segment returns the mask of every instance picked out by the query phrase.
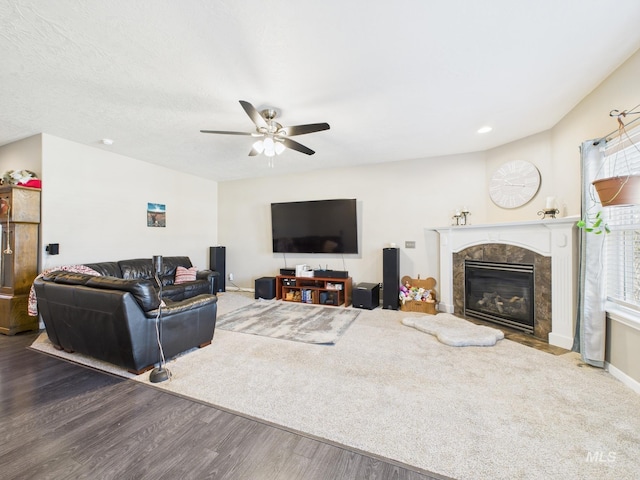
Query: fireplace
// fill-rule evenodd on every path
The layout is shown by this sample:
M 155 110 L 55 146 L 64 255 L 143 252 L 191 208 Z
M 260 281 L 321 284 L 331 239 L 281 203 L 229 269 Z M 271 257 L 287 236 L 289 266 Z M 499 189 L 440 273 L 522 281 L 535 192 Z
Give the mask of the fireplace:
M 471 260 L 487 262 L 533 265 L 534 286 L 531 293 L 534 312 L 533 317 L 533 335 L 556 346 L 572 349 L 574 337 L 577 299 L 578 231 L 576 227 L 577 216 L 551 219 L 480 225 L 450 226 L 432 229 L 439 235 L 440 296 L 439 310 L 463 315 L 464 309 L 464 260 Z
M 532 334 L 534 333 L 534 264 L 519 264 L 468 260 L 464 260 L 464 315 L 490 321 L 511 327 Z

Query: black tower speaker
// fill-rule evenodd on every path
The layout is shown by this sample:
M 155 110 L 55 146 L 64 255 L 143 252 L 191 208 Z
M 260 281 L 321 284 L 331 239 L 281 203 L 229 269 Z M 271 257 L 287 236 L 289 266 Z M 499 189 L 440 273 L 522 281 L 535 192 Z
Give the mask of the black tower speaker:
M 216 284 L 216 292 L 225 292 L 226 278 L 225 258 L 226 256 L 226 247 L 222 246 L 217 246 L 215 247 L 210 247 L 210 269 L 214 271 L 219 272 L 219 276 L 218 280 Z
M 276 294 L 275 277 L 262 277 L 255 280 L 255 299 L 271 299 L 275 298 Z
M 352 291 L 352 304 L 354 308 L 373 309 L 379 307 L 380 297 L 379 299 L 380 291 L 379 284 L 371 283 L 359 283 Z
M 386 309 L 398 310 L 399 306 L 400 259 L 398 248 L 383 248 L 383 308 Z

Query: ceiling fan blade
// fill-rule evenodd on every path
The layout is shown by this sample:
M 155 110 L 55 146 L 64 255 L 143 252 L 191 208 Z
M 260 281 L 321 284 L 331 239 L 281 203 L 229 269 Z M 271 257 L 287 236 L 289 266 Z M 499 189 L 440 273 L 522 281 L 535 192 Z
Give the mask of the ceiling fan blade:
M 258 128 L 268 128 L 267 122 L 265 120 L 262 116 L 255 108 L 252 104 L 246 101 L 240 100 L 239 102 L 247 114 Z
M 231 135 L 235 135 L 254 136 L 255 134 L 256 133 L 246 132 L 224 131 L 211 130 L 200 130 L 201 133 L 223 134 Z
M 295 141 L 285 137 L 283 138 L 278 138 L 278 141 L 281 141 L 287 148 L 298 151 L 305 154 L 312 155 L 316 152 L 309 148 Z
M 329 123 L 317 123 L 315 124 L 310 124 L 294 126 L 285 127 L 280 130 L 289 136 L 293 136 L 306 134 L 321 131 L 330 129 Z

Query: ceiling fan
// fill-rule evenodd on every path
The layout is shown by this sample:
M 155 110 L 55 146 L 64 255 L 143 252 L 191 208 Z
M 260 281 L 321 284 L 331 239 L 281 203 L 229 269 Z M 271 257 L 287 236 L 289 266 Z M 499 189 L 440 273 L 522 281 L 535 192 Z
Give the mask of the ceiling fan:
M 319 123 L 285 127 L 275 121 L 278 112 L 272 108 L 268 108 L 259 112 L 252 104 L 246 101 L 240 100 L 241 105 L 256 127 L 256 132 L 245 132 L 210 130 L 199 130 L 204 133 L 235 135 L 245 135 L 254 137 L 259 139 L 254 143 L 248 156 L 254 156 L 263 153 L 267 156 L 271 157 L 281 153 L 287 148 L 309 155 L 313 155 L 315 151 L 293 140 L 289 137 L 311 133 L 330 129 L 329 123 Z

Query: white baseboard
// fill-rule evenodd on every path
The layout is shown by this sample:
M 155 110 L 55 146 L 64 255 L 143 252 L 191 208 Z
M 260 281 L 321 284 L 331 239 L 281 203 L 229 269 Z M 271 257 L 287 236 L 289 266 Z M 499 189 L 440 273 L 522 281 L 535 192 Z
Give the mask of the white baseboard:
M 550 332 L 548 336 L 548 343 L 551 345 L 560 347 L 569 350 L 573 348 L 574 338 L 565 336 L 552 332 Z
M 226 285 L 225 290 L 229 291 L 244 292 L 255 292 L 255 289 L 253 288 L 246 288 L 231 286 L 227 286 Z
M 454 314 L 454 307 L 455 306 L 446 304 L 443 302 L 439 302 L 438 305 L 437 310 L 441 312 Z
M 633 390 L 640 395 L 640 383 L 617 368 L 609 363 L 605 361 L 605 369 L 615 378 L 619 380 L 624 384 Z

